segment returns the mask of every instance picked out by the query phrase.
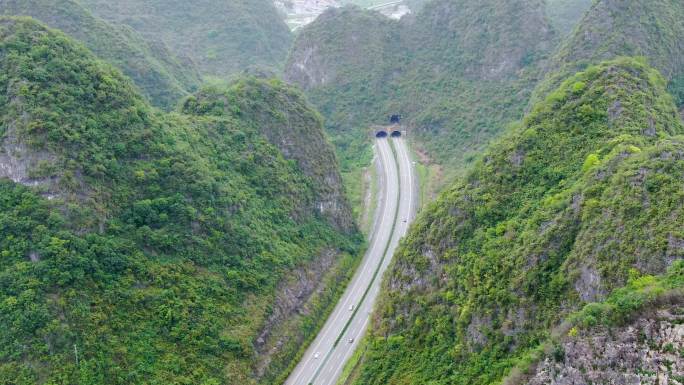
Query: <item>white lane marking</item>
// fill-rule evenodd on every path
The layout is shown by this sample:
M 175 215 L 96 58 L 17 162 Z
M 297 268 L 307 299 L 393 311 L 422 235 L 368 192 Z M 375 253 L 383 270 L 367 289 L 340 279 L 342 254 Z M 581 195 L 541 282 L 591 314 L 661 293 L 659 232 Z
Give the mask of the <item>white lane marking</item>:
M 336 380 L 341 370 L 343 370 L 345 364 L 358 345 L 358 341 L 354 341 L 356 342 L 350 345 L 352 346 L 346 351 L 333 375 L 330 378 L 332 385 Z M 371 317 L 366 317 L 366 318 L 360 330 L 365 331 Z
M 409 217 L 412 215 L 413 207 L 413 197 L 414 193 L 412 169 L 410 161 L 410 157 L 408 155 L 407 147 L 404 139 L 400 139 L 401 143 L 402 151 L 406 166 L 408 171 L 409 176 L 408 180 L 409 184 L 409 203 L 407 216 L 406 221 L 407 219 L 406 225 L 404 231 L 404 235 L 407 232 L 412 218 Z
M 413 191 L 413 178 L 411 164 L 403 139 L 396 139 L 401 156 L 404 166 L 404 171 L 408 171 L 408 183 L 409 187 L 408 202 L 408 206 L 402 208 L 406 209 L 406 217 L 397 218 L 398 221 L 408 220 L 403 226 L 403 230 L 398 233 L 391 234 L 390 242 L 396 240 L 395 244 L 390 246 L 392 250 L 388 250 L 389 255 L 393 256 L 399 241 L 406 233 L 408 230 L 413 203 L 414 192 Z M 329 385 L 333 385 L 344 366 L 351 355 L 355 350 L 359 342 L 357 338 L 346 350 L 341 361 L 338 362 L 337 368 L 332 377 L 329 377 Z M 367 314 L 360 330 L 360 334 L 364 332 L 370 320 L 369 314 Z M 379 292 L 380 284 L 380 280 L 375 280 L 372 291 L 376 294 Z M 387 268 L 392 258 L 385 259 L 385 269 Z M 370 305 L 372 301 L 367 301 L 366 308 Z M 401 179 L 401 168 L 398 173 Z M 396 207 L 398 210 L 403 207 Z M 384 270 L 379 274 L 384 274 Z
M 337 311 L 345 308 L 351 298 L 354 298 L 353 293 L 357 291 L 361 287 L 366 285 L 358 286 L 358 282 L 362 277 L 372 259 L 372 254 L 370 254 L 366 261 L 362 269 L 354 283 L 357 284 L 350 288 L 351 291 L 345 295 L 344 306 L 338 307 L 335 311 L 336 314 L 333 322 L 327 327 L 315 348 L 309 353 L 314 353 L 319 350 L 321 344 L 327 340 L 328 335 L 335 329 L 335 325 L 339 325 L 338 320 L 343 311 Z M 391 168 L 388 168 L 389 162 L 387 162 L 387 150 L 384 145 L 379 145 L 381 156 L 383 159 L 383 167 L 386 175 L 385 180 L 386 187 L 385 192 L 386 197 L 384 204 L 384 210 L 380 225 L 376 242 L 380 237 L 381 230 L 384 228 L 384 223 L 388 213 L 387 209 L 390 202 L 389 196 L 390 194 L 389 179 Z M 303 373 L 311 359 L 303 358 L 304 363 L 298 371 L 298 375 L 294 379 L 293 384 L 297 384 Z M 322 360 L 311 375 L 313 375 L 323 363 Z M 371 246 L 371 252 L 376 249 L 377 243 Z M 391 242 L 393 234 L 389 233 L 388 242 Z M 389 147 L 389 141 L 384 143 Z M 397 206 L 396 210 L 400 209 Z M 305 354 L 305 357 L 310 354 Z M 397 180 L 399 179 L 397 174 Z

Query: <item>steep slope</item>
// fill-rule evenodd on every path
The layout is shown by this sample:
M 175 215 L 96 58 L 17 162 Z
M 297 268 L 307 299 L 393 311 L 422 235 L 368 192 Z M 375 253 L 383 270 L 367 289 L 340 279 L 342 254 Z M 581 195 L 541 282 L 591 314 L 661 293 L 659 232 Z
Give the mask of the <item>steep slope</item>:
M 236 0 L 226 1 L 200 0 L 191 2 L 176 0 L 122 0 L 113 2 L 108 0 L 81 0 L 96 15 L 109 20 L 128 25 L 149 40 L 163 42 L 176 54 L 192 58 L 198 65 L 203 75 L 209 75 L 222 77 L 237 73 L 250 66 L 279 67 L 285 59 L 291 42 L 290 31 L 271 0 Z
M 360 130 L 371 124 L 383 124 L 390 114 L 401 114 L 411 133 L 416 135 L 436 160 L 451 165 L 450 172 L 457 173 L 463 170 L 463 165 L 510 122 L 521 117 L 526 99 L 535 83 L 538 65 L 552 47 L 554 36 L 545 17 L 543 3 L 529 0 L 504 1 L 436 0 L 425 5 L 417 15 L 394 22 L 377 13 L 348 7 L 329 11 L 303 30 L 298 36 L 286 67 L 286 79 L 303 87 L 325 117 L 331 133 L 343 144 L 364 133 Z
M 564 43 L 550 64 L 553 76 L 536 91 L 541 97 L 558 85 L 561 79 L 591 64 L 621 56 L 643 56 L 670 81 L 670 91 L 676 95 L 679 107 L 684 104 L 684 43 L 681 38 L 684 34 L 684 3 L 676 0 L 641 1 L 635 0 L 600 0 L 595 3 L 587 13 L 574 33 Z
M 205 88 L 184 102 L 183 112 L 188 113 L 213 116 L 231 116 L 245 121 L 257 129 L 288 159 L 293 159 L 304 174 L 313 180 L 312 188 L 318 198 L 306 209 L 310 212 L 318 210 L 340 230 L 351 231 L 354 225 L 350 213 L 350 209 L 343 192 L 339 172 L 339 165 L 333 149 L 324 133 L 322 119 L 308 104 L 301 93 L 275 80 L 269 82 L 253 79 L 249 79 L 235 84 L 228 90 L 217 88 Z
M 547 0 L 547 12 L 551 21 L 554 26 L 562 35 L 566 35 L 573 31 L 586 12 L 591 6 L 593 4 L 593 0 Z
M 506 384 L 526 383 L 532 385 L 555 383 L 562 384 L 585 383 L 637 383 L 656 384 L 681 382 L 684 372 L 683 340 L 684 328 L 684 261 L 679 260 L 662 276 L 632 277 L 626 287 L 615 292 L 605 302 L 588 304 L 579 312 L 571 316 L 545 346 L 540 355 L 526 368 L 520 368 L 507 378 Z
M 684 258 L 682 225 L 684 220 L 684 141 L 682 124 L 661 75 L 641 61 L 623 59 L 595 66 L 566 80 L 517 126 L 489 150 L 464 179 L 448 190 L 422 214 L 398 252 L 385 281 L 366 355 L 356 384 L 487 384 L 501 381 L 511 368 L 525 362 L 563 318 L 586 302 L 601 300 L 636 274 L 662 274 L 673 261 Z
M 117 66 L 138 85 L 146 97 L 157 106 L 164 108 L 174 108 L 181 98 L 187 95 L 188 91 L 197 88 L 200 77 L 193 64 L 187 60 L 180 60 L 169 52 L 163 44 L 150 44 L 129 28 L 108 23 L 94 16 L 75 1 L 67 0 L 8 0 L 0 3 L 0 15 L 19 16 L 30 16 L 64 32 L 83 43 L 101 58 Z
M 372 119 L 384 119 L 384 111 L 379 111 L 379 104 L 390 96 L 391 86 L 381 75 L 399 66 L 396 54 L 390 45 L 399 43 L 397 22 L 389 19 L 376 12 L 366 11 L 354 6 L 346 6 L 326 11 L 314 22 L 301 31 L 291 52 L 286 68 L 286 79 L 295 84 L 310 94 L 310 98 L 328 118 L 328 122 L 333 126 L 332 134 L 337 134 L 337 129 L 347 130 L 354 127 L 357 122 Z
M 333 212 L 323 203 L 331 201 L 330 190 L 339 191 L 333 155 L 321 132 L 320 121 L 297 94 L 276 82 L 250 80 L 220 94 L 245 109 L 231 114 L 211 113 L 164 114 L 150 107 L 128 79 L 64 35 L 26 18 L 0 18 L 0 229 L 0 358 L 0 383 L 25 384 L 181 384 L 237 384 L 272 383 L 319 325 L 354 266 L 359 242 L 344 203 Z M 322 175 L 307 170 L 305 163 L 271 143 L 271 134 L 285 116 L 286 128 L 302 147 L 302 153 L 330 161 Z M 221 104 L 206 93 L 192 98 L 213 106 Z M 260 347 L 275 339 L 277 348 L 266 351 Z M 320 175 L 331 178 L 324 187 L 318 186 Z M 287 323 L 276 317 L 285 312 Z

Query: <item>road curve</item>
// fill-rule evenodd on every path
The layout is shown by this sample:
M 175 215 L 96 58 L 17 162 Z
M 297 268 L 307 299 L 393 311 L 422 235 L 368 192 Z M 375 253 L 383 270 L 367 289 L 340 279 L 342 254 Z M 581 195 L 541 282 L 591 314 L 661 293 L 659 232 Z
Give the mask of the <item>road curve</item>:
M 417 185 L 410 156 L 404 138 L 382 138 L 376 140 L 375 148 L 380 167 L 378 182 L 380 186 L 378 197 L 378 211 L 369 247 L 360 266 L 336 307 L 315 339 L 286 381 L 284 385 L 334 385 L 339 377 L 346 362 L 352 354 L 368 325 L 370 314 L 380 289 L 381 279 L 401 238 L 405 235 L 417 207 Z

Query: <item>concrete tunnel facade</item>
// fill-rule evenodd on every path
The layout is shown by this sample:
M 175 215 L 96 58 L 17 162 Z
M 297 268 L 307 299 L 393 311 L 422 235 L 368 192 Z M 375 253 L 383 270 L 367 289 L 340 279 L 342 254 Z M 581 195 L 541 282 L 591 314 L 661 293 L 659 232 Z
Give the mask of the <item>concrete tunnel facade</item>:
M 391 137 L 395 138 L 403 136 L 402 135 L 402 131 L 398 130 L 387 131 L 385 130 L 377 130 L 375 133 L 375 137 L 378 138 L 384 138 Z

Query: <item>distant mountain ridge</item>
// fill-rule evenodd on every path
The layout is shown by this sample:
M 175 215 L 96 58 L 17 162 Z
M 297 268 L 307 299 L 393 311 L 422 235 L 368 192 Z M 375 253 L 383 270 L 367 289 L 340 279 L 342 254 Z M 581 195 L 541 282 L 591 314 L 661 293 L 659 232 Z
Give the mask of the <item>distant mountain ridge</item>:
M 8 0 L 0 3 L 0 15 L 17 16 L 31 16 L 54 28 L 59 29 L 81 42 L 96 53 L 101 59 L 106 60 L 120 68 L 125 74 L 133 79 L 146 97 L 155 105 L 167 109 L 175 108 L 180 99 L 199 86 L 201 76 L 190 59 L 175 57 L 161 42 L 147 41 L 134 31 L 122 25 L 112 24 L 96 17 L 76 1 L 68 0 Z
M 684 34 L 684 4 L 678 1 L 670 0 L 640 1 L 636 0 L 601 0 L 594 3 L 574 32 L 565 40 L 549 65 L 552 78 L 540 86 L 536 93 L 544 93 L 556 85 L 562 77 L 571 74 L 599 61 L 622 56 L 645 56 L 653 66 L 661 72 L 669 82 L 669 90 L 675 96 L 680 107 L 684 105 L 684 43 L 681 38 Z
M 279 69 L 285 60 L 293 37 L 288 28 L 271 0 L 238 0 L 226 1 L 198 0 L 190 2 L 175 0 L 122 0 L 113 2 L 108 0 L 83 0 L 80 2 L 98 16 L 111 21 L 129 26 L 150 41 L 158 41 L 166 45 L 178 56 L 186 56 L 192 58 L 204 76 L 224 77 L 237 74 L 251 66 Z
M 286 79 L 304 88 L 312 101 L 325 116 L 333 137 L 357 136 L 359 126 L 382 123 L 391 113 L 404 115 L 404 123 L 420 141 L 430 155 L 456 173 L 462 172 L 465 164 L 511 121 L 522 116 L 527 97 L 538 80 L 540 64 L 555 46 L 555 35 L 547 20 L 542 3 L 528 0 L 475 2 L 464 0 L 452 1 L 436 0 L 426 4 L 418 14 L 397 23 L 376 13 L 349 7 L 328 11 L 300 32 L 296 40 L 285 70 Z

